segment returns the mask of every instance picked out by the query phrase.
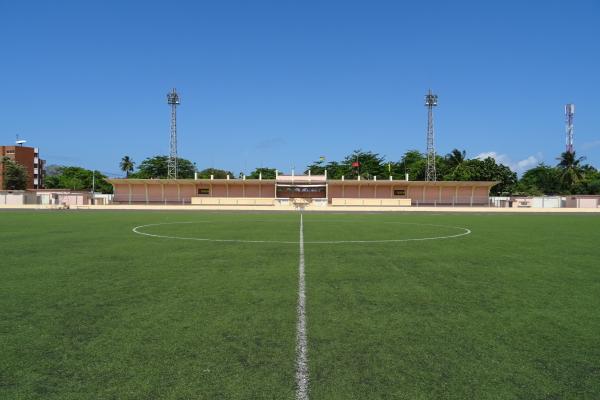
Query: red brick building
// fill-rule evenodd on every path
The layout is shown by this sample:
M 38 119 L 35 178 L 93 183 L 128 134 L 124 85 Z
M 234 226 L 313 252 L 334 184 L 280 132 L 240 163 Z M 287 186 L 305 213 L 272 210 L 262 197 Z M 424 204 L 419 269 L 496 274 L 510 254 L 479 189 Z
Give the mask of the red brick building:
M 0 160 L 5 157 L 6 157 L 26 168 L 28 177 L 27 184 L 27 189 L 38 189 L 43 188 L 44 168 L 44 160 L 39 159 L 39 152 L 38 148 L 19 146 L 0 146 Z M 4 182 L 3 183 L 4 169 L 3 165 L 0 161 L 0 190 L 3 188 Z

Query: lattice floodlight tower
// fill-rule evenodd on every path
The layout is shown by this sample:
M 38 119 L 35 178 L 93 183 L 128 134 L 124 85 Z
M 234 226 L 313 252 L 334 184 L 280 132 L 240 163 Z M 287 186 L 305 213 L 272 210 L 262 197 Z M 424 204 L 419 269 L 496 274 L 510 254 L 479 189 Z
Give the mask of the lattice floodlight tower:
M 566 153 L 574 153 L 573 129 L 573 124 L 575 108 L 575 104 L 565 104 L 565 112 L 566 134 Z
M 428 93 L 425 97 L 425 105 L 428 109 L 427 141 L 427 165 L 425 181 L 436 181 L 435 151 L 434 142 L 433 108 L 433 107 L 437 106 L 437 102 L 438 96 L 434 94 L 430 89 Z
M 167 94 L 168 103 L 171 107 L 170 139 L 170 153 L 168 161 L 168 179 L 177 179 L 177 134 L 176 109 L 180 102 L 179 96 L 174 87 L 171 92 Z

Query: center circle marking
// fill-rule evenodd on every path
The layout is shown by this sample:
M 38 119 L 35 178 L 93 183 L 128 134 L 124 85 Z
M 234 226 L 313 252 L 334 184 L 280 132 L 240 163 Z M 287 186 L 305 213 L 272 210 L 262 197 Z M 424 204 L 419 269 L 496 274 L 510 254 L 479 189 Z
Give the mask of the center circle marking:
M 459 233 L 452 235 L 416 238 L 394 239 L 366 240 L 334 240 L 312 241 L 304 241 L 305 244 L 330 244 L 359 243 L 392 243 L 416 241 L 440 240 L 447 239 L 456 238 L 468 235 L 472 233 L 470 229 L 462 227 L 444 225 L 415 223 L 393 222 L 383 222 L 393 224 L 437 227 L 455 229 L 460 231 Z M 265 243 L 288 244 L 299 244 L 299 241 L 258 240 L 232 239 L 218 239 L 178 236 L 163 235 L 144 232 L 141 229 L 149 227 L 171 225 L 204 223 L 208 221 L 190 221 L 186 222 L 172 222 L 148 224 L 136 226 L 131 230 L 136 234 L 150 237 L 181 240 L 187 240 L 209 242 L 247 243 Z

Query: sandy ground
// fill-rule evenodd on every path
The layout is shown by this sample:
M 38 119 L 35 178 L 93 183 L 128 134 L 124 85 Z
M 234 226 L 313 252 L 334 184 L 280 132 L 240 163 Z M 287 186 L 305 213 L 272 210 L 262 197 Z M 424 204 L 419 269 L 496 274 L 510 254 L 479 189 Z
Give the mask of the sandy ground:
M 263 206 L 217 206 L 195 205 L 99 205 L 95 206 L 89 205 L 76 205 L 68 208 L 72 210 L 150 210 L 209 211 L 264 211 L 287 212 L 298 210 L 309 212 L 414 212 L 487 213 L 600 213 L 600 208 L 505 208 L 483 207 L 396 207 L 344 206 L 310 206 L 299 210 L 293 207 Z M 0 209 L 22 210 L 26 209 L 39 210 L 62 209 L 62 206 L 36 205 L 0 205 Z

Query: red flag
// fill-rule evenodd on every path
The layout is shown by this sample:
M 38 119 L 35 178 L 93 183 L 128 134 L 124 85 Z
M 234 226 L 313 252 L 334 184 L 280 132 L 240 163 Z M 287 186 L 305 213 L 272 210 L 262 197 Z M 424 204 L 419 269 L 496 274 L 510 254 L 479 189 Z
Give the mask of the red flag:
M 361 164 L 357 161 L 352 163 L 352 167 L 359 167 L 360 165 Z

